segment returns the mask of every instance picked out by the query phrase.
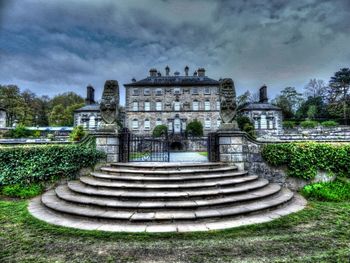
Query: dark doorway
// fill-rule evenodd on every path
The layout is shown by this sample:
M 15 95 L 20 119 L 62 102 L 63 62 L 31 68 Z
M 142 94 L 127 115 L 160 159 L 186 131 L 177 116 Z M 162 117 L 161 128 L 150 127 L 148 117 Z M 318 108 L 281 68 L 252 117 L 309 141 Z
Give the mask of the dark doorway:
M 175 151 L 182 151 L 183 149 L 183 144 L 181 142 L 175 141 L 177 142 L 172 142 L 170 145 L 170 150 Z

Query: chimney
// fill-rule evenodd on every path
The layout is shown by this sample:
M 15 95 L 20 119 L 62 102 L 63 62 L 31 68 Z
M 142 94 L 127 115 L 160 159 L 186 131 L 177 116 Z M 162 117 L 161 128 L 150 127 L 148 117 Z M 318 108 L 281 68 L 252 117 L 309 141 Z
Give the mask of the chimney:
M 259 93 L 259 102 L 262 103 L 268 103 L 267 92 L 267 87 L 268 86 L 264 85 L 260 88 Z
M 132 78 L 132 82 L 136 82 L 136 79 L 134 78 Z
M 88 85 L 87 88 L 87 96 L 85 100 L 86 105 L 88 105 L 95 104 L 94 97 L 94 91 L 95 91 L 93 87 L 90 85 Z
M 150 68 L 149 74 L 150 72 L 150 77 L 156 77 L 157 75 L 157 70 L 153 68 L 151 70 Z
M 193 76 L 197 76 L 197 71 L 194 71 Z
M 196 71 L 198 72 L 198 76 L 200 77 L 204 77 L 205 75 L 205 69 L 204 68 L 200 68 Z
M 165 70 L 166 74 L 166 76 L 169 76 L 170 70 L 169 66 L 166 66 Z
M 184 70 L 185 72 L 185 76 L 188 76 L 189 68 L 187 65 Z

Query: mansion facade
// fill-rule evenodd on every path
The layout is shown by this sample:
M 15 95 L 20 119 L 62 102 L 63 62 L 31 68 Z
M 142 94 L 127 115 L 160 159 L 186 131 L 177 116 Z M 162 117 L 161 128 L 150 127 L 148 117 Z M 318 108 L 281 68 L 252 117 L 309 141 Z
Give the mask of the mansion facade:
M 150 69 L 150 75 L 144 79 L 137 81 L 134 78 L 131 83 L 124 85 L 126 89 L 125 126 L 134 133 L 139 134 L 151 134 L 154 128 L 158 125 L 166 125 L 170 134 L 183 134 L 186 129 L 186 125 L 193 120 L 199 120 L 202 124 L 205 135 L 218 129 L 220 125 L 219 81 L 210 78 L 205 75 L 205 69 L 201 68 L 194 72 L 193 75 L 189 75 L 189 69 L 186 65 L 183 76 L 178 71 L 171 75 L 169 67 L 166 67 L 164 76 L 155 69 Z

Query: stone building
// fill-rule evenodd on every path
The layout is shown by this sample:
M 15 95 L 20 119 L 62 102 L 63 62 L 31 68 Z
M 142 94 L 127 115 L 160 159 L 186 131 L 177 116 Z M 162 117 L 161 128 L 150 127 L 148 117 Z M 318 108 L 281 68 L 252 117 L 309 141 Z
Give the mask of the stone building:
M 202 123 L 205 134 L 216 131 L 220 124 L 220 104 L 218 92 L 219 92 L 219 81 L 210 78 L 205 75 L 205 68 L 200 68 L 191 75 L 189 75 L 189 69 L 186 65 L 183 76 L 178 72 L 170 73 L 170 69 L 167 65 L 165 69 L 165 76 L 155 69 L 149 71 L 149 76 L 141 80 L 137 81 L 133 78 L 132 82 L 124 85 L 126 89 L 126 103 L 125 110 L 126 114 L 125 125 L 132 132 L 138 134 L 151 134 L 155 126 L 160 125 L 166 125 L 170 134 L 182 134 L 185 130 L 188 123 L 196 119 Z
M 6 128 L 7 113 L 5 108 L 0 107 L 0 128 Z
M 278 134 L 282 134 L 282 120 L 283 122 L 282 114 L 282 110 L 278 107 L 268 103 L 267 91 L 267 87 L 265 85 L 260 88 L 259 93 L 259 103 L 253 103 L 249 104 L 242 109 L 243 114 L 251 119 L 258 134 L 259 135 L 272 134 L 270 135 Z
M 100 126 L 101 120 L 99 105 L 96 101 L 95 103 L 94 94 L 95 90 L 94 89 L 90 84 L 88 87 L 87 85 L 87 96 L 85 100 L 85 106 L 74 111 L 74 126 L 76 126 L 80 125 L 89 130 L 95 130 L 96 128 Z

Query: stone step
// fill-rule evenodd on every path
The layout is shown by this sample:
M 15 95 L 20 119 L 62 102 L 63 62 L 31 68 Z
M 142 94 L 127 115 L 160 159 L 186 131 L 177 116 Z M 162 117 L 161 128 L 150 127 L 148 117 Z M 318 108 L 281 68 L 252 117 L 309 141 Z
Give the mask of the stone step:
M 158 176 L 150 175 L 121 175 L 107 174 L 99 172 L 92 172 L 91 174 L 92 176 L 100 179 L 113 180 L 137 181 L 143 181 L 152 182 L 165 181 L 169 182 L 180 181 L 187 181 L 196 180 L 196 181 L 213 179 L 222 178 L 229 178 L 246 175 L 249 173 L 246 171 L 234 171 L 236 172 L 224 173 L 202 174 L 197 174 L 175 175 L 156 175 Z
M 191 211 L 164 211 L 144 212 L 140 212 L 133 210 L 128 211 L 109 208 L 104 208 L 93 206 L 84 206 L 62 200 L 57 197 L 55 191 L 51 190 L 42 195 L 42 201 L 44 205 L 53 210 L 64 213 L 87 217 L 105 219 L 139 221 L 166 221 L 189 220 L 208 219 L 225 217 L 240 216 L 246 214 L 274 208 L 284 204 L 293 198 L 293 193 L 287 189 L 282 189 L 276 196 L 260 199 L 247 204 L 222 207 L 217 208 L 213 207 L 208 208 L 198 209 Z
M 86 205 L 93 205 L 97 206 L 117 208 L 151 209 L 188 208 L 195 209 L 199 207 L 213 206 L 217 206 L 231 204 L 259 199 L 260 198 L 270 196 L 279 192 L 281 188 L 278 184 L 270 184 L 265 187 L 250 191 L 245 193 L 241 193 L 229 196 L 221 197 L 217 197 L 213 199 L 205 199 L 201 198 L 199 199 L 174 201 L 173 200 L 159 201 L 151 201 L 142 199 L 138 200 L 122 200 L 118 198 L 108 197 L 99 197 L 76 193 L 70 190 L 67 185 L 61 185 L 55 189 L 56 194 L 59 198 L 69 202 Z
M 228 166 L 228 164 L 224 163 L 217 162 L 211 163 L 193 163 L 173 162 L 165 163 L 153 162 L 147 163 L 137 162 L 133 162 L 131 163 L 111 163 L 110 166 L 111 167 L 122 169 L 145 170 L 153 170 L 151 171 L 160 170 L 178 170 L 191 169 L 200 170 L 198 169 L 207 170 L 213 169 L 215 168 Z
M 154 182 L 155 183 L 147 182 L 140 182 L 117 180 L 109 181 L 103 180 L 93 177 L 88 176 L 80 177 L 80 181 L 88 185 L 96 187 L 120 188 L 137 189 L 161 189 L 165 190 L 174 189 L 185 189 L 202 188 L 223 186 L 234 185 L 256 180 L 257 180 L 258 176 L 243 176 L 226 179 L 217 178 L 210 181 L 182 182 L 184 183 Z
M 80 181 L 72 181 L 68 182 L 68 186 L 72 191 L 83 194 L 87 195 L 102 196 L 111 197 L 134 198 L 139 198 L 143 199 L 145 198 L 157 200 L 166 199 L 187 199 L 197 197 L 207 198 L 212 196 L 223 195 L 246 192 L 256 189 L 264 187 L 269 184 L 266 179 L 259 179 L 257 180 L 251 181 L 237 185 L 232 185 L 224 188 L 204 189 L 174 189 L 165 191 L 162 189 L 142 189 L 138 190 L 122 189 L 115 189 L 107 187 L 97 187 L 85 184 Z
M 146 224 L 142 222 L 137 223 L 128 221 L 118 222 L 114 220 L 98 219 L 76 216 L 65 214 L 49 209 L 42 204 L 40 197 L 33 198 L 29 203 L 28 208 L 29 212 L 38 219 L 51 224 L 85 230 L 96 230 L 114 232 L 189 232 L 215 230 L 220 230 L 248 225 L 268 222 L 286 215 L 300 211 L 306 206 L 306 201 L 302 196 L 295 194 L 294 198 L 289 202 L 282 206 L 272 209 L 231 218 L 225 218 L 214 220 L 187 222 L 173 222 L 169 223 L 149 222 Z
M 106 167 L 101 167 L 100 170 L 105 173 L 119 175 L 128 175 L 132 174 L 139 175 L 171 175 L 200 174 L 221 173 L 229 173 L 235 171 L 237 171 L 237 167 L 233 166 L 227 166 L 214 168 L 209 170 L 192 168 L 194 169 L 169 170 L 162 170 L 160 169 L 156 170 L 146 169 L 142 170 L 130 169 L 129 168 L 125 169 L 120 168 L 116 168 L 105 166 Z

